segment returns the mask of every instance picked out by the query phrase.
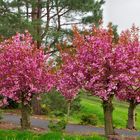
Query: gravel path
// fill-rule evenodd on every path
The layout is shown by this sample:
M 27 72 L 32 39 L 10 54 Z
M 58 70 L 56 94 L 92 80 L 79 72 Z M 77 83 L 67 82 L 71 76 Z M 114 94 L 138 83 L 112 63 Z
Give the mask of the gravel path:
M 104 134 L 104 129 L 102 128 L 100 128 L 92 126 L 81 125 L 73 124 L 68 124 L 66 128 L 66 132 L 72 133 L 76 133 L 80 134 L 78 133 L 84 134 L 97 133 Z M 48 127 L 49 121 L 37 118 L 32 118 L 31 116 L 31 122 L 32 126 L 39 127 L 39 128 L 48 129 Z M 5 121 L 13 123 L 19 125 L 20 121 L 20 116 L 12 114 L 4 114 L 3 117 L 3 121 Z M 137 137 L 138 135 L 140 138 L 140 131 L 134 131 L 119 129 L 114 130 L 119 134 L 121 135 L 128 136 L 133 136 Z

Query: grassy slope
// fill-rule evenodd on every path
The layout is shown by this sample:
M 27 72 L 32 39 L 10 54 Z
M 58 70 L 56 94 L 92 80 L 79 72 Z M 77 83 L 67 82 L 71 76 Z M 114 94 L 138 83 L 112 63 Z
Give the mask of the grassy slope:
M 96 136 L 85 136 L 67 135 L 59 133 L 51 132 L 43 134 L 31 133 L 33 132 L 26 131 L 22 132 L 24 131 L 10 130 L 0 130 L 0 140 L 64 140 L 62 139 L 67 140 L 106 140 L 106 138 L 100 136 L 94 135 Z
M 82 103 L 82 108 L 81 112 L 79 112 L 75 114 L 71 117 L 71 121 L 73 121 L 79 123 L 80 121 L 80 117 L 81 115 L 86 113 L 87 114 L 96 114 L 99 120 L 98 122 L 98 126 L 102 126 L 104 125 L 103 114 L 102 106 L 101 102 L 98 98 L 94 97 L 92 97 L 84 96 L 83 98 L 82 96 L 81 105 Z M 118 101 L 117 100 L 113 102 L 115 110 L 114 108 L 114 110 L 113 114 L 114 122 L 114 126 L 117 128 L 125 128 L 126 126 L 127 117 L 128 105 L 127 103 Z M 140 107 L 138 106 L 136 110 L 137 114 L 136 126 L 140 131 Z

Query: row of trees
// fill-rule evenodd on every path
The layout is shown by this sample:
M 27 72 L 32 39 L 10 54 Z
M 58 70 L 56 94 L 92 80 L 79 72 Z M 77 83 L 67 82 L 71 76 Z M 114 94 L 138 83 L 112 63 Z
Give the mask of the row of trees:
M 67 35 L 71 35 L 71 25 L 73 24 L 77 24 L 81 26 L 82 28 L 82 25 L 89 25 L 90 23 L 94 24 L 98 26 L 99 21 L 103 19 L 102 14 L 103 10 L 102 9 L 102 5 L 105 3 L 104 0 L 98 0 L 100 1 L 92 0 L 9 0 L 1 0 L 0 3 L 0 41 L 4 40 L 6 38 L 10 37 L 16 33 L 17 32 L 22 32 L 22 34 L 26 28 L 30 33 L 31 33 L 33 37 L 37 42 L 37 47 L 40 48 L 41 44 L 45 44 L 47 46 L 45 50 L 49 48 L 51 50 L 51 54 L 54 55 L 58 50 L 55 46 L 56 43 L 62 41 Z M 36 96 L 32 103 L 33 107 L 33 111 L 36 115 L 41 113 L 41 108 L 40 103 L 36 100 Z
M 0 45 L 0 82 L 0 94 L 3 98 L 1 105 L 7 103 L 7 97 L 17 102 L 20 102 L 22 107 L 21 112 L 22 116 L 21 121 L 21 125 L 23 129 L 30 128 L 30 121 L 29 117 L 31 108 L 31 101 L 34 96 L 50 91 L 52 88 L 56 88 L 66 99 L 69 105 L 75 98 L 78 93 L 81 89 L 91 92 L 93 96 L 97 96 L 102 99 L 103 110 L 104 114 L 105 130 L 105 135 L 114 135 L 113 120 L 112 116 L 113 110 L 113 106 L 112 101 L 114 97 L 129 102 L 128 119 L 127 127 L 132 130 L 135 126 L 134 121 L 134 115 L 135 107 L 140 103 L 140 81 L 139 83 L 140 75 L 140 58 L 139 35 L 138 29 L 134 26 L 129 30 L 122 32 L 120 36 L 116 38 L 116 37 L 111 26 L 109 26 L 107 30 L 101 27 L 94 27 L 89 31 L 85 31 L 79 34 L 78 29 L 74 28 L 72 42 L 69 41 L 57 46 L 60 50 L 59 61 L 52 63 L 52 58 L 45 54 L 43 48 L 38 48 L 37 44 L 32 39 L 31 35 L 27 32 L 24 34 L 18 34 L 7 40 L 3 41 Z M 68 113 L 69 115 L 69 108 Z
M 65 39 L 67 34 L 72 34 L 70 30 L 62 27 L 66 25 L 94 23 L 97 27 L 102 17 L 102 10 L 101 6 L 105 3 L 103 0 L 98 1 L 88 0 L 89 1 L 81 0 L 45 0 L 13 0 L 9 1 L 3 0 L 0 3 L 0 25 L 1 41 L 3 41 L 0 45 L 1 70 L 0 75 L 1 79 L 0 86 L 0 93 L 4 98 L 1 104 L 5 104 L 8 98 L 21 103 L 22 105 L 22 117 L 21 122 L 23 130 L 30 127 L 29 115 L 31 108 L 31 99 L 34 98 L 34 110 L 39 111 L 39 106 L 36 100 L 38 93 L 49 91 L 53 87 L 57 88 L 67 100 L 70 105 L 78 93 L 79 89 L 84 89 L 101 98 L 103 106 L 105 122 L 105 131 L 106 135 L 114 134 L 112 114 L 113 112 L 113 106 L 112 101 L 114 97 L 129 102 L 129 106 L 127 127 L 130 129 L 135 129 L 135 109 L 140 100 L 139 95 L 139 86 L 140 72 L 139 68 L 140 58 L 139 40 L 138 29 L 133 26 L 131 30 L 123 31 L 119 37 L 116 32 L 116 28 L 109 26 L 108 29 L 98 28 L 94 27 L 92 30 L 79 33 L 75 27 L 72 38 L 66 43 L 57 46 L 56 43 Z M 42 42 L 48 45 L 50 50 L 47 54 L 58 51 L 60 52 L 55 63 L 50 63 L 50 57 L 46 55 L 41 47 Z M 18 34 L 5 41 L 4 39 L 16 33 L 15 31 L 23 32 L 25 28 L 29 30 L 34 38 L 27 32 L 24 34 Z M 74 13 L 81 15 L 85 15 L 80 18 L 82 19 L 75 20 L 80 17 L 73 16 Z M 90 17 L 87 14 L 88 12 L 92 13 Z

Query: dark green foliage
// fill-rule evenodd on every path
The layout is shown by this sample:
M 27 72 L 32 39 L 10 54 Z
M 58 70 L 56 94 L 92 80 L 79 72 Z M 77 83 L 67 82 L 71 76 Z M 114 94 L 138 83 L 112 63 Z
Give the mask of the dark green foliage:
M 55 131 L 59 132 L 63 131 L 66 127 L 66 123 L 67 124 L 65 120 L 63 119 L 57 122 L 55 122 L 51 120 L 49 123 L 48 127 L 51 131 Z
M 53 112 L 52 111 L 52 115 L 56 116 L 57 117 L 64 117 L 64 113 L 61 111 L 57 110 Z
M 96 115 L 95 114 L 91 115 L 87 114 L 88 115 L 85 114 L 81 116 L 81 124 L 87 125 L 87 124 L 96 126 L 98 122 L 98 119 Z
M 51 114 L 58 111 L 61 113 L 66 113 L 67 109 L 67 104 L 64 98 L 59 93 L 54 90 L 54 91 L 51 92 L 43 95 L 42 98 L 42 106 L 44 109 L 45 110 L 46 108 L 46 113 L 49 114 Z
M 0 35 L 2 35 L 4 39 L 5 38 L 10 37 L 17 32 L 23 32 L 26 28 L 27 30 L 28 24 L 22 13 L 18 10 L 21 5 L 17 0 L 9 0 L 11 1 L 5 0 L 0 0 Z
M 104 4 L 104 0 L 97 1 L 95 0 L 52 0 L 48 1 L 40 0 L 0 0 L 0 35 L 2 35 L 5 37 L 9 37 L 17 32 L 23 32 L 26 28 L 30 31 L 33 36 L 35 40 L 42 42 L 44 41 L 50 45 L 50 46 L 58 42 L 67 36 L 64 36 L 70 33 L 69 32 L 65 32 L 63 27 L 64 25 L 65 24 L 71 25 L 78 22 L 82 25 L 82 20 L 85 24 L 90 22 L 97 24 L 100 19 L 102 19 L 102 5 Z M 40 13 L 34 12 L 34 9 L 42 11 L 46 11 L 47 9 L 48 7 L 50 11 L 50 13 L 41 12 Z M 81 18 L 82 19 L 77 20 L 75 16 L 71 15 L 75 13 L 75 12 L 79 13 Z M 48 36 L 52 36 L 51 35 L 53 31 L 53 35 L 56 39 L 51 42 L 50 41 Z M 85 16 L 87 12 L 91 12 L 93 13 L 91 17 Z M 65 18 L 66 22 L 62 23 Z M 51 13 L 55 13 L 53 14 L 49 14 Z M 33 14 L 35 18 L 33 18 Z M 47 40 L 45 41 L 45 37 Z
M 20 19 L 20 17 L 16 14 L 6 13 L 5 15 L 1 15 L 0 18 L 0 36 L 1 34 L 4 38 L 6 37 L 10 37 L 17 32 L 23 32 L 25 29 L 26 23 Z
M 78 96 L 75 98 L 71 104 L 70 114 L 75 113 L 80 111 L 82 107 L 80 102 L 81 100 L 80 95 L 76 95 Z
M 65 5 L 68 9 L 79 11 L 86 12 L 90 11 L 93 7 L 94 1 L 95 0 L 56 0 L 54 1 L 59 1 L 60 5 L 63 6 Z
M 9 109 L 15 109 L 19 107 L 19 104 L 12 100 L 13 99 L 8 98 L 7 100 L 8 102 L 9 103 L 3 106 L 2 107 L 2 108 Z M 4 97 L 0 96 L 0 100 L 4 99 L 2 98 Z
M 53 115 L 58 116 L 64 116 L 67 112 L 68 104 L 64 97 L 58 92 L 55 90 L 54 90 L 49 93 L 43 95 L 42 98 L 42 107 L 45 114 Z M 80 101 L 80 97 L 78 95 L 77 98 L 71 103 L 71 107 L 70 112 L 71 113 L 78 111 L 80 111 L 81 107 Z
M 8 105 L 4 107 L 6 108 L 11 109 L 17 109 L 19 106 L 19 104 L 12 100 L 8 98 Z
M 118 26 L 116 25 L 111 24 L 112 26 L 114 38 L 113 39 L 114 43 L 117 43 L 119 39 L 118 28 Z
M 92 8 L 91 9 L 92 15 L 88 16 L 82 18 L 82 22 L 85 24 L 91 23 L 97 26 L 98 26 L 103 18 L 103 12 L 102 5 L 106 2 L 103 0 L 99 0 L 101 1 L 91 1 L 94 3 L 92 4 L 91 5 Z

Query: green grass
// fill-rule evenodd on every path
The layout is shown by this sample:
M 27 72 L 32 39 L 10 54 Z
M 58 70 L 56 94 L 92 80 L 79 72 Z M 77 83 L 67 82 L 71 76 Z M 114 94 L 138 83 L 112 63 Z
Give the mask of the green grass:
M 82 114 L 96 114 L 96 115 L 98 118 L 98 122 L 97 126 L 103 126 L 104 124 L 103 112 L 102 105 L 100 99 L 96 97 L 88 96 L 84 95 L 81 100 L 82 108 L 80 112 L 73 114 L 70 118 L 70 120 L 76 123 L 79 123 L 80 122 L 80 118 Z M 118 100 L 114 100 L 113 103 L 114 107 L 113 118 L 114 122 L 114 126 L 117 128 L 126 128 L 127 116 L 128 107 L 128 103 L 119 101 Z M 137 113 L 136 128 L 140 130 L 140 108 L 138 105 L 136 111 Z
M 108 140 L 104 137 L 98 136 L 97 135 L 91 136 L 87 136 L 73 135 L 69 135 L 56 132 L 50 132 L 42 134 L 39 134 L 27 131 L 10 130 L 0 130 L 0 140 Z

